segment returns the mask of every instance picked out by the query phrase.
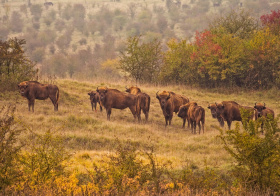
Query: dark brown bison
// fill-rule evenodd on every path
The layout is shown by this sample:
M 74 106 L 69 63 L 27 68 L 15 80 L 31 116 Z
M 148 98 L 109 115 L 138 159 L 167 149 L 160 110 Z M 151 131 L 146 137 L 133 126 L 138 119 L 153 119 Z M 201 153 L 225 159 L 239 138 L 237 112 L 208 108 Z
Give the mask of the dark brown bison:
M 204 132 L 205 116 L 205 112 L 204 108 L 195 104 L 191 104 L 188 110 L 188 114 L 189 120 L 191 125 L 192 133 L 196 134 L 196 125 L 198 125 L 199 129 L 199 135 L 202 127 L 203 134 Z
M 242 121 L 241 115 L 240 111 L 243 109 L 248 111 L 250 112 L 250 116 L 248 120 L 253 119 L 256 111 L 255 110 L 254 108 L 245 106 L 242 106 L 237 103 L 233 101 L 224 101 L 218 104 L 217 103 L 209 105 L 208 107 L 211 111 L 212 116 L 213 118 L 217 118 L 219 122 L 222 127 L 224 126 L 224 121 L 226 121 L 228 125 L 228 128 L 231 129 L 231 125 L 232 121 Z
M 142 110 L 145 115 L 145 118 L 147 122 L 148 120 L 150 104 L 150 96 L 148 94 L 144 93 L 141 92 L 140 88 L 133 86 L 129 88 L 126 88 L 126 92 L 130 93 L 134 95 L 138 96 L 138 99 L 140 103 L 138 103 L 140 108 L 138 112 L 139 112 L 138 116 L 140 116 Z
M 119 90 L 115 89 L 109 89 L 106 87 L 98 87 L 96 91 L 99 93 L 100 101 L 101 105 L 104 107 L 105 107 L 107 114 L 107 120 L 110 120 L 110 117 L 112 108 L 118 109 L 122 109 L 129 108 L 135 118 L 136 118 L 138 113 L 139 107 L 137 104 L 138 102 L 137 97 L 138 96 L 127 93 L 121 92 Z M 138 115 L 138 119 L 139 121 L 139 117 Z
M 197 103 L 195 102 L 187 102 L 189 103 L 180 106 L 178 113 L 178 117 L 182 118 L 183 120 L 183 124 L 182 128 L 185 128 L 186 119 L 188 122 L 188 129 L 190 124 L 190 123 L 188 115 L 188 110 L 191 104 L 193 104 L 197 105 Z
M 102 106 L 101 106 L 99 97 L 99 93 L 95 91 L 92 91 L 87 94 L 91 97 L 90 98 L 92 109 L 92 111 L 94 106 L 96 112 L 96 110 L 97 102 L 100 106 L 100 111 L 102 111 Z
M 160 93 L 157 92 L 156 94 L 156 98 L 158 99 L 165 118 L 166 126 L 168 125 L 168 121 L 170 126 L 171 124 L 172 119 L 173 115 L 173 112 L 177 113 L 179 110 L 179 108 L 180 106 L 189 102 L 189 99 L 180 95 L 176 94 L 173 92 L 168 91 L 164 91 Z
M 255 107 L 256 111 L 255 119 L 261 118 L 265 118 L 264 119 L 268 117 L 272 118 L 273 120 L 274 118 L 274 111 L 271 109 L 266 107 L 264 102 L 263 104 L 261 103 L 255 103 L 254 109 Z M 261 133 L 263 133 L 263 124 L 264 124 L 262 121 L 261 126 Z
M 264 116 L 262 117 L 267 117 L 267 115 L 271 115 L 272 118 L 274 118 L 274 111 L 271 109 L 266 107 L 265 104 L 264 102 L 264 104 L 260 103 L 255 103 L 255 106 L 254 107 L 257 111 L 256 119 L 261 117 Z
M 200 135 L 201 128 L 201 126 L 204 134 L 205 115 L 205 109 L 200 106 L 198 106 L 196 102 L 190 102 L 186 104 L 181 106 L 180 106 L 178 114 L 179 117 L 183 118 L 183 127 L 185 127 L 186 118 L 191 125 L 192 133 L 196 133 L 196 125 L 200 126 L 199 127 L 199 133 Z
M 34 107 L 35 99 L 44 100 L 48 98 L 50 98 L 54 106 L 54 110 L 57 111 L 58 111 L 59 90 L 56 85 L 48 84 L 42 84 L 36 81 L 25 81 L 18 84 L 18 86 L 21 96 L 26 97 L 28 100 L 29 112 L 31 106 L 34 113 Z

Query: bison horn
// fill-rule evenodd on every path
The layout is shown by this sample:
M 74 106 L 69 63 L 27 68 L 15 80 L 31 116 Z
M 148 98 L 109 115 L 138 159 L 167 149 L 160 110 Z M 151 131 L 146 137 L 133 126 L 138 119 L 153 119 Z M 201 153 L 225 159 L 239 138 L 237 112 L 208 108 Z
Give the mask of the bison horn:
M 127 86 L 124 88 L 128 89 Z
M 156 96 L 158 96 L 158 92 L 160 91 L 157 91 Z
M 255 101 L 255 107 L 256 105 L 257 101 L 256 103 Z
M 167 98 L 169 99 L 170 97 L 170 91 L 169 94 Z
M 215 102 L 216 107 L 217 105 L 217 103 Z
M 265 104 L 264 102 L 264 106 L 265 108 Z

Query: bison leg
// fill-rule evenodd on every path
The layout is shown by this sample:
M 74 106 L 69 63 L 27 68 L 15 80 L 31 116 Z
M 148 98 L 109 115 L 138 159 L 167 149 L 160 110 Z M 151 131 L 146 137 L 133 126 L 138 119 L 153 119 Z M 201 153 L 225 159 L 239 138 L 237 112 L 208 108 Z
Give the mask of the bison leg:
M 54 111 L 58 111 L 58 103 L 56 97 L 50 96 L 50 98 L 54 106 Z
M 168 124 L 168 121 L 169 117 L 167 116 L 165 116 L 165 123 L 166 121 L 165 128 Z
M 185 128 L 186 118 L 183 119 L 183 124 L 182 128 Z
M 107 115 L 107 120 L 111 121 L 110 120 L 111 110 L 111 108 L 107 108 L 109 109 L 106 109 Z
M 196 134 L 196 121 L 193 121 L 194 127 L 193 125 L 194 129 L 194 132 L 192 133 Z
M 147 123 L 148 120 L 149 112 L 148 111 L 144 111 L 143 109 L 143 113 L 145 114 L 145 119 Z
M 188 129 L 190 129 L 190 125 L 191 123 L 189 117 L 187 117 L 188 125 Z
M 102 106 L 100 104 L 100 112 L 102 112 Z
M 173 115 L 174 114 L 170 115 L 169 120 L 169 125 L 171 125 L 172 117 L 173 119 Z
M 93 112 L 93 102 L 91 102 L 92 110 Z
M 224 127 L 224 120 L 221 118 L 217 118 L 219 123 L 221 127 Z
M 28 100 L 28 104 L 29 110 L 30 111 L 31 106 L 32 108 L 32 112 L 34 112 L 34 106 L 35 100 Z
M 197 121 L 196 124 L 198 125 L 199 129 L 199 135 L 201 131 L 201 126 L 200 121 Z
M 139 123 L 141 119 L 140 116 L 139 111 L 137 114 L 136 107 L 132 106 L 134 107 L 129 107 L 130 110 L 134 117 L 135 120 L 137 116 L 138 118 Z
M 227 122 L 228 126 L 228 129 L 231 130 L 231 125 L 232 121 L 228 120 Z

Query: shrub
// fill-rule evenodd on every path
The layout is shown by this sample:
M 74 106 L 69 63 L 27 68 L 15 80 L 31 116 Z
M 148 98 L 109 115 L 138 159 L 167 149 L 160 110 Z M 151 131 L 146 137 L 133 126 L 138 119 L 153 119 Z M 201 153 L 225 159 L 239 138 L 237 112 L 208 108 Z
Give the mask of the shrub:
M 17 122 L 14 117 L 14 114 L 16 107 L 12 105 L 4 105 L 0 110 L 0 193 L 5 190 L 6 187 L 12 184 L 17 181 L 20 176 L 19 168 L 19 164 L 18 160 L 19 152 L 22 146 L 18 143 L 18 139 L 20 134 L 23 130 L 23 129 L 19 127 Z
M 64 170 L 66 166 L 62 163 L 71 157 L 67 151 L 63 142 L 59 137 L 56 137 L 50 130 L 42 135 L 37 134 L 31 131 L 31 134 L 28 139 L 28 145 L 25 146 L 24 151 L 22 151 L 20 159 L 23 167 L 22 171 L 26 182 L 24 185 L 26 189 L 37 190 L 41 186 L 45 184 L 51 183 L 52 181 L 56 179 L 60 176 L 64 174 Z
M 225 149 L 236 159 L 235 169 L 233 173 L 236 178 L 236 182 L 243 186 L 264 192 L 271 190 L 279 194 L 280 192 L 280 159 L 279 155 L 280 151 L 279 135 L 280 131 L 278 124 L 279 117 L 275 119 L 268 118 L 263 121 L 262 119 L 254 122 L 252 120 L 248 123 L 244 122 L 243 131 L 238 123 L 235 128 L 236 129 L 226 131 L 219 129 L 221 133 L 219 137 L 222 139 Z M 260 134 L 258 130 L 261 123 L 264 123 L 264 129 L 265 135 Z M 242 117 L 243 117 L 249 114 L 242 113 Z

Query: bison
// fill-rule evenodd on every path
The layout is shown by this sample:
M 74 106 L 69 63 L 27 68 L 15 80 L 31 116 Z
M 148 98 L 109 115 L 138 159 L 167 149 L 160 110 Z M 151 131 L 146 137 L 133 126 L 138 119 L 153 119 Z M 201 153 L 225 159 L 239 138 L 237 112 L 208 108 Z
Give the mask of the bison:
M 106 87 L 97 87 L 97 90 L 96 90 L 99 94 L 100 98 L 100 102 L 103 107 L 105 107 L 107 114 L 107 120 L 110 120 L 110 117 L 112 108 L 119 109 L 124 109 L 128 107 L 133 115 L 136 120 L 136 118 L 138 113 L 139 107 L 137 104 L 138 102 L 137 96 L 128 93 L 120 92 L 119 90 L 115 89 L 109 89 Z M 139 121 L 139 117 L 138 115 L 138 119 Z
M 183 127 L 185 127 L 185 123 L 187 118 L 188 120 L 188 124 L 190 123 L 191 125 L 192 133 L 196 133 L 196 125 L 200 126 L 199 127 L 199 133 L 200 135 L 201 128 L 201 126 L 204 134 L 205 115 L 205 109 L 200 106 L 198 106 L 196 102 L 190 102 L 186 104 L 181 106 L 180 106 L 178 114 L 179 117 L 183 118 Z
M 242 121 L 241 115 L 240 111 L 243 109 L 249 111 L 250 113 L 249 119 L 247 120 L 253 119 L 256 111 L 255 110 L 254 108 L 245 106 L 242 106 L 237 103 L 233 101 L 224 101 L 218 104 L 217 103 L 209 105 L 208 107 L 211 111 L 212 116 L 213 118 L 217 118 L 222 128 L 224 125 L 224 121 L 226 121 L 228 125 L 228 128 L 231 129 L 231 125 L 232 121 Z
M 172 118 L 173 116 L 173 112 L 177 113 L 179 110 L 179 108 L 180 106 L 189 102 L 189 99 L 180 95 L 174 93 L 174 92 L 167 91 L 163 91 L 160 93 L 156 92 L 156 98 L 158 99 L 165 118 L 166 125 L 165 126 L 169 125 L 167 124 L 171 125 Z
M 267 117 L 267 115 L 271 115 L 272 118 L 274 118 L 274 111 L 271 109 L 266 107 L 265 104 L 264 102 L 264 104 L 260 103 L 255 103 L 255 106 L 254 107 L 257 111 L 256 119 L 262 117 L 262 116 Z
M 204 108 L 195 104 L 191 104 L 188 110 L 188 117 L 191 125 L 192 133 L 196 134 L 196 125 L 198 125 L 199 129 L 199 135 L 202 127 L 203 134 L 204 132 L 205 116 L 205 112 Z
M 57 111 L 58 111 L 59 90 L 56 85 L 48 84 L 42 84 L 36 81 L 25 81 L 18 84 L 18 86 L 21 96 L 26 97 L 28 100 L 29 112 L 31 106 L 34 113 L 34 107 L 35 99 L 44 100 L 48 98 L 50 98 L 54 106 L 54 110 Z
M 188 115 L 188 110 L 191 104 L 193 104 L 197 105 L 197 103 L 195 102 L 187 102 L 189 103 L 180 106 L 178 113 L 178 117 L 182 118 L 183 120 L 183 124 L 182 128 L 186 128 L 185 127 L 186 120 L 188 120 L 188 129 L 190 124 L 190 123 Z
M 140 88 L 133 86 L 129 88 L 126 88 L 126 92 L 130 93 L 134 95 L 138 96 L 138 99 L 140 103 L 138 103 L 140 108 L 139 109 L 139 113 L 138 115 L 140 116 L 142 110 L 145 115 L 145 118 L 147 122 L 148 120 L 150 104 L 150 96 L 148 94 L 144 93 L 141 92 Z
M 92 109 L 92 111 L 94 106 L 96 112 L 96 107 L 98 102 L 100 106 L 100 111 L 102 111 L 102 107 L 100 103 L 99 93 L 95 91 L 92 91 L 87 94 L 91 97 L 90 98 Z
M 266 118 L 270 116 L 273 120 L 274 118 L 274 111 L 271 109 L 266 107 L 264 102 L 263 104 L 261 103 L 255 103 L 255 104 L 254 108 L 256 109 L 256 113 L 255 117 L 256 119 L 261 118 Z M 261 133 L 263 133 L 263 121 L 261 124 Z

